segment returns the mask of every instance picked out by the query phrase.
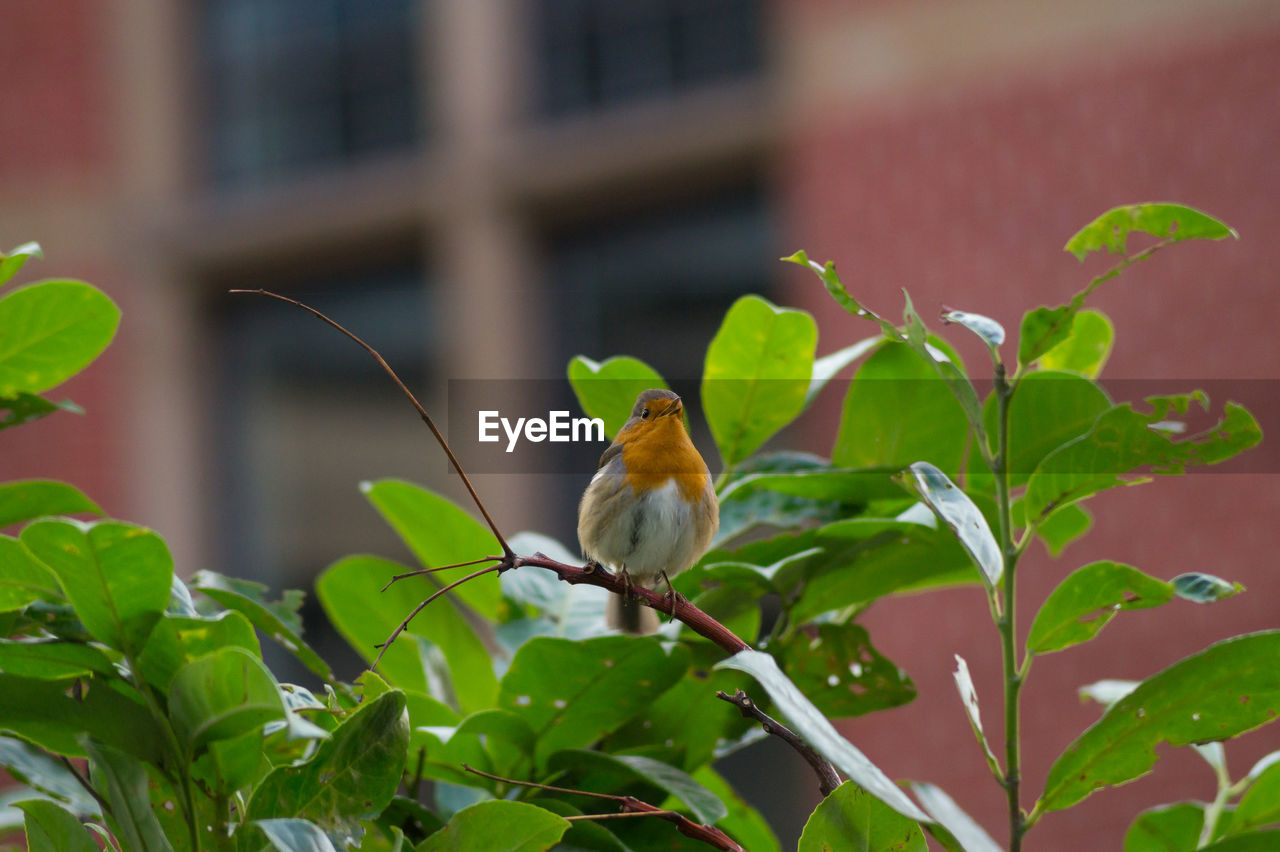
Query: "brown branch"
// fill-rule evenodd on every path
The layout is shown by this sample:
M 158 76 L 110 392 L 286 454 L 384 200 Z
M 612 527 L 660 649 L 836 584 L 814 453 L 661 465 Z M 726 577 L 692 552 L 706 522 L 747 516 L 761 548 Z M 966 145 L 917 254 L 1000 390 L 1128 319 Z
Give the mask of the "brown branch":
M 495 565 L 474 572 L 439 589 L 417 605 L 411 613 L 400 623 L 386 641 L 374 646 L 381 649 L 370 668 L 371 671 L 376 669 L 383 656 L 394 641 L 408 626 L 412 619 L 428 605 L 443 594 L 462 584 L 483 574 L 502 570 L 501 566 Z
M 819 780 L 820 792 L 824 798 L 840 786 L 841 781 L 834 766 L 819 754 L 801 738 L 787 727 L 763 712 L 743 690 L 739 689 L 731 696 L 721 690 L 716 692 L 717 697 L 737 706 L 742 716 L 760 722 L 766 732 L 776 736 L 793 748 L 813 769 Z
M 501 777 L 475 769 L 464 763 L 462 767 L 466 771 L 502 783 L 549 791 L 609 800 L 617 803 L 621 809 L 618 813 L 592 814 L 565 818 L 569 820 L 599 820 L 633 816 L 655 817 L 672 823 L 681 834 L 726 852 L 746 852 L 743 848 L 718 828 L 697 823 L 679 813 L 660 808 L 631 796 L 623 796 L 561 787 Z
M 296 306 L 308 312 L 337 330 L 359 345 L 372 356 L 410 401 L 448 457 L 505 554 L 510 557 L 513 553 L 442 434 L 425 409 L 390 366 L 374 348 L 343 326 L 319 311 L 297 300 L 263 289 L 246 290 L 242 289 L 231 289 L 231 294 L 253 294 L 267 296 Z

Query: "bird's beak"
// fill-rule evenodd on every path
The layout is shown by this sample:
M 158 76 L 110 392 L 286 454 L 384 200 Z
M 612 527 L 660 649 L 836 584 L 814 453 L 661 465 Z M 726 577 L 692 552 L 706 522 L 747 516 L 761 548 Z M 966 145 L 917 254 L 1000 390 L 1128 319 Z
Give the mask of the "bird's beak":
M 677 398 L 669 403 L 668 407 L 663 411 L 662 416 L 671 416 L 679 414 L 682 412 L 682 401 Z

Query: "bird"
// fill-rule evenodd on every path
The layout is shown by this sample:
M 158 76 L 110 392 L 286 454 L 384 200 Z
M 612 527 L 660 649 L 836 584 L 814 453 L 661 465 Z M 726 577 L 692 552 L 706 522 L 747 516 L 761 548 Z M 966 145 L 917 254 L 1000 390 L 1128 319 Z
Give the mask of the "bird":
M 649 588 L 664 580 L 673 603 L 677 597 L 669 578 L 691 566 L 705 553 L 719 526 L 719 506 L 709 468 L 692 442 L 684 424 L 682 399 L 665 388 L 641 391 L 624 426 L 600 458 L 597 471 L 584 492 L 579 506 L 578 537 L 585 558 L 614 568 L 628 585 L 642 584 Z M 629 595 L 611 595 L 605 615 L 608 626 L 626 633 L 645 635 L 659 630 L 658 614 Z

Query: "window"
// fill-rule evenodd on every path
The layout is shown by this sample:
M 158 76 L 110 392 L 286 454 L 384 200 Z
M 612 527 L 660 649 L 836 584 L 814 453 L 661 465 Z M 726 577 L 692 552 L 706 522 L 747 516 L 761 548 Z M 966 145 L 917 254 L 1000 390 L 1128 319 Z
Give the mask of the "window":
M 213 182 L 223 185 L 238 185 L 296 175 L 322 167 L 347 164 L 381 154 L 412 148 L 419 138 L 419 92 L 415 46 L 417 0 L 205 0 L 201 30 L 204 52 L 208 170 Z
M 538 109 L 543 115 L 556 116 L 599 109 L 755 74 L 762 66 L 762 38 L 759 0 L 537 0 L 535 31 L 539 69 Z
M 210 406 L 219 442 L 217 563 L 229 574 L 266 583 L 274 589 L 311 588 L 319 571 L 346 554 L 372 552 L 410 563 L 409 552 L 360 493 L 359 482 L 391 476 L 426 481 L 439 470 L 431 440 L 406 399 L 369 355 L 338 332 L 296 308 L 240 295 L 225 302 L 214 331 L 221 385 Z M 443 383 L 428 377 L 432 370 L 430 294 L 415 263 L 400 266 L 270 286 L 331 316 L 376 347 L 415 393 Z M 325 659 L 356 671 L 355 654 L 329 629 L 314 596 L 309 594 L 303 614 L 307 635 Z M 271 661 L 302 682 L 310 682 L 285 654 Z M 436 402 L 424 392 L 423 402 L 431 407 Z

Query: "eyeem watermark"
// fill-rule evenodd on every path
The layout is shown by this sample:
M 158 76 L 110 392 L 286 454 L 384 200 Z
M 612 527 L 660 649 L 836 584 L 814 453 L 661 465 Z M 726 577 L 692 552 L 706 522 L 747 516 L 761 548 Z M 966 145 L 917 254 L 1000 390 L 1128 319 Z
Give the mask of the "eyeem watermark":
M 484 443 L 498 443 L 502 438 L 498 431 L 504 432 L 507 442 L 505 452 L 512 453 L 521 437 L 533 443 L 548 441 L 555 443 L 605 441 L 604 422 L 601 418 L 572 417 L 567 410 L 549 411 L 547 419 L 536 417 L 518 417 L 514 424 L 497 410 L 479 410 L 478 414 L 478 426 L 477 441 Z

